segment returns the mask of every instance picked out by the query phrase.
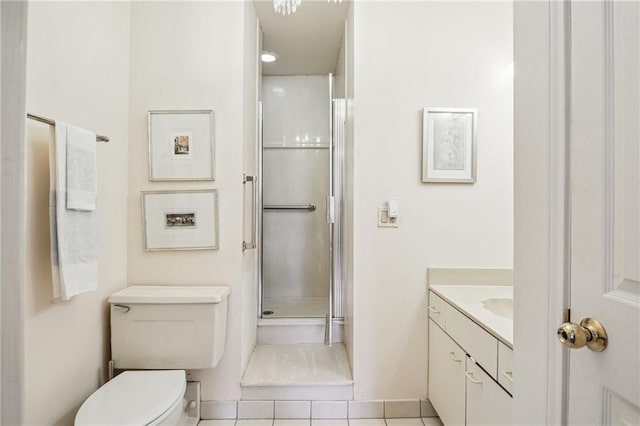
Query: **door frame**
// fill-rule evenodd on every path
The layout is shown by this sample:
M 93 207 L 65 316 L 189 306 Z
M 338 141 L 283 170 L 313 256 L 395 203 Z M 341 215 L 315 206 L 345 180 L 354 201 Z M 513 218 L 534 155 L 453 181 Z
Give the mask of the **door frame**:
M 514 370 L 518 373 L 514 386 L 514 424 L 562 424 L 566 421 L 567 352 L 557 340 L 555 330 L 563 322 L 565 310 L 569 301 L 569 252 L 570 210 L 568 184 L 568 121 L 570 104 L 566 103 L 571 69 L 569 48 L 570 24 L 570 2 L 544 1 L 514 1 L 514 299 Z
M 23 309 L 24 269 L 26 224 L 25 220 L 26 144 L 26 51 L 27 29 L 27 2 L 0 2 L 0 31 L 1 35 L 0 76 L 1 91 L 0 102 L 0 168 L 2 172 L 0 183 L 0 249 L 2 253 L 0 272 L 0 424 L 22 424 L 24 395 L 24 330 Z

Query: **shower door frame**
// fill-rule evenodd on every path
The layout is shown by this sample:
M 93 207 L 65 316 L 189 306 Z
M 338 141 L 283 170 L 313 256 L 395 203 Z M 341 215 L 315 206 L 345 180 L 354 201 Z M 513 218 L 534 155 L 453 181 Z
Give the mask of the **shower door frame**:
M 343 167 L 344 162 L 343 143 L 337 143 L 334 136 L 336 103 L 345 101 L 333 99 L 333 88 L 334 76 L 329 73 L 329 106 L 330 110 L 329 119 L 329 194 L 327 198 L 327 220 L 329 236 L 329 284 L 327 299 L 328 306 L 327 323 L 325 331 L 325 340 L 332 341 L 332 328 L 328 323 L 343 320 L 342 293 L 342 189 L 344 176 Z M 257 276 L 258 292 L 257 315 L 260 320 L 282 319 L 284 318 L 264 317 L 263 312 L 264 284 L 263 263 L 264 259 L 263 220 L 264 209 L 263 194 L 264 189 L 263 180 L 264 121 L 264 102 L 258 101 L 257 173 L 257 201 L 256 205 L 257 215 L 257 255 L 258 267 Z M 301 317 L 283 317 L 287 319 L 295 319 Z M 344 105 L 341 111 L 344 115 Z M 340 128 L 344 129 L 344 122 Z M 341 130 L 341 136 L 345 132 Z
M 327 203 L 327 218 L 329 238 L 329 245 L 328 249 L 329 259 L 329 277 L 327 301 L 328 310 L 325 321 L 324 345 L 332 346 L 333 340 L 334 296 L 335 278 L 335 273 L 334 232 L 336 218 L 335 209 L 335 184 L 334 179 L 335 173 L 334 148 L 334 139 L 333 92 L 333 75 L 330 73 L 328 77 L 329 95 L 329 175 Z

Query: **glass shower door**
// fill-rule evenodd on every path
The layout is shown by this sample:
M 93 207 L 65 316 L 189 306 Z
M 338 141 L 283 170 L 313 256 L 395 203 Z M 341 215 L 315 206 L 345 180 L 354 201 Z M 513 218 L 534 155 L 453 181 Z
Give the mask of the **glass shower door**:
M 330 262 L 331 250 L 330 226 L 327 220 L 327 214 L 331 165 L 330 148 L 330 99 L 327 95 L 327 89 L 330 85 L 330 76 L 265 76 L 263 82 L 264 115 L 263 119 L 262 182 L 262 318 L 313 317 L 324 318 L 329 312 L 331 266 Z

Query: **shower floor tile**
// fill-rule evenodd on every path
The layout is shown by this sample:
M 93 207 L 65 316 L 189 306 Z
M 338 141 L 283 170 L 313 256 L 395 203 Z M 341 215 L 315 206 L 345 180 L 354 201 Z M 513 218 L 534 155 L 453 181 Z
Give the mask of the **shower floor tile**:
M 307 344 L 275 345 L 263 344 L 257 345 L 252 355 L 242 380 L 242 386 L 284 386 L 301 385 L 305 386 L 314 385 L 349 385 L 353 383 L 352 377 L 344 345 L 339 342 L 330 347 L 320 344 Z
M 324 318 L 328 311 L 327 303 L 328 303 L 327 297 L 311 297 L 307 298 L 264 298 L 263 305 L 263 318 L 286 318 L 290 317 L 299 318 L 315 318 L 319 317 Z M 267 311 L 272 311 L 272 314 L 264 314 Z

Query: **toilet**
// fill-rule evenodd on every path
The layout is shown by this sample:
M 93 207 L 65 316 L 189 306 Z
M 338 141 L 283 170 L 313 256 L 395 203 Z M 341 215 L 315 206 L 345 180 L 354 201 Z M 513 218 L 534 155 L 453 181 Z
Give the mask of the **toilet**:
M 82 405 L 76 416 L 74 424 L 78 426 L 183 426 L 188 424 L 186 393 L 186 369 L 206 369 L 215 367 L 223 356 L 226 337 L 227 301 L 230 290 L 224 286 L 131 286 L 110 296 L 111 349 L 114 368 L 120 370 L 137 370 L 122 372 L 93 393 Z

